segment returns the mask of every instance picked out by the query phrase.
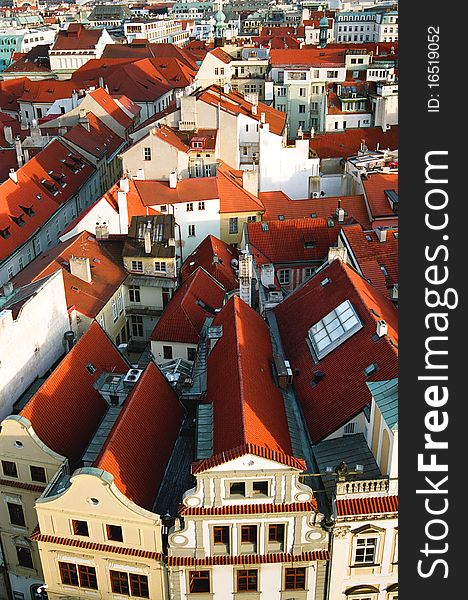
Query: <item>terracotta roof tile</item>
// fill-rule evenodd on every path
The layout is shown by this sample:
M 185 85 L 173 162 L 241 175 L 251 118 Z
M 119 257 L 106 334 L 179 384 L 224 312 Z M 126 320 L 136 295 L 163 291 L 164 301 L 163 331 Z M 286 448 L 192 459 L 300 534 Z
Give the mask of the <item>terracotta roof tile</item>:
M 4 259 L 29 239 L 58 209 L 60 205 L 68 202 L 91 176 L 96 169 L 77 152 L 72 153 L 77 161 L 70 160 L 70 149 L 58 140 L 53 140 L 49 144 L 22 167 L 15 172 L 19 183 L 14 183 L 9 177 L 0 187 L 0 230 L 8 231 L 7 237 L 0 237 L 0 260 Z M 58 179 L 62 178 L 66 186 L 62 187 L 48 172 L 52 171 Z M 16 223 L 14 218 L 21 218 L 24 223 L 20 224 Z
M 118 419 L 114 425 L 102 450 L 94 466 L 112 474 L 116 485 L 127 498 L 147 510 L 151 510 L 181 425 L 184 411 L 169 383 L 153 362 L 150 362 L 127 399 Z
M 221 48 L 217 47 L 208 53 L 214 56 L 223 62 L 223 63 L 228 64 L 233 60 L 231 56 Z
M 30 421 L 35 432 L 41 441 L 52 450 L 69 459 L 72 467 L 76 466 L 106 411 L 107 403 L 92 385 L 103 371 L 126 373 L 129 367 L 117 349 L 97 323 L 93 322 L 87 331 L 59 364 L 19 414 Z M 91 363 L 96 370 L 93 374 L 86 368 Z
M 307 218 L 305 219 L 293 219 L 281 221 L 256 222 L 247 224 L 248 241 L 274 264 L 282 264 L 294 262 L 308 263 L 313 262 L 321 263 L 327 256 L 329 247 L 335 245 L 338 238 L 339 230 L 338 226 L 329 227 L 326 219 L 320 218 Z
M 159 553 L 120 546 L 113 546 L 108 544 L 104 544 L 60 537 L 56 536 L 41 534 L 40 531 L 35 531 L 30 537 L 31 540 L 37 542 L 55 544 L 88 550 L 95 552 L 99 552 L 123 555 L 159 561 L 163 559 L 162 553 Z
M 93 100 L 111 116 L 116 121 L 122 126 L 127 129 L 131 127 L 133 123 L 133 118 L 129 116 L 112 96 L 112 95 L 102 88 L 97 88 L 97 89 L 89 93 Z
M 123 65 L 106 78 L 106 83 L 111 95 L 122 94 L 126 96 L 135 102 L 152 102 L 171 91 L 172 86 L 167 83 L 157 68 L 153 65 L 149 59 L 142 59 L 140 61 Z
M 125 140 L 116 134 L 91 112 L 87 112 L 87 117 L 90 129 L 89 132 L 82 124 L 78 124 L 71 129 L 65 134 L 64 138 L 76 145 L 96 158 L 101 158 L 105 156 L 109 158 L 124 144 Z
M 283 343 L 286 357 L 290 362 L 294 372 L 294 387 L 301 404 L 313 443 L 317 443 L 335 431 L 357 414 L 372 400 L 366 381 L 379 381 L 396 377 L 398 373 L 398 352 L 397 313 L 393 304 L 353 269 L 336 259 L 311 278 L 276 307 L 275 313 Z M 347 299 L 349 300 L 364 326 L 320 360 L 313 357 L 307 341 L 309 329 Z M 388 335 L 375 339 L 376 325 L 381 318 L 388 324 Z M 363 370 L 375 362 L 377 370 L 367 377 Z M 314 371 L 321 371 L 324 375 L 320 381 L 314 384 Z M 330 282 L 322 287 L 321 282 L 328 278 Z
M 127 277 L 127 272 L 118 264 L 93 235 L 85 231 L 41 254 L 25 267 L 14 279 L 15 284 L 20 286 L 42 278 L 60 269 L 63 273 L 65 294 L 68 307 L 74 306 L 78 312 L 91 318 L 95 318 Z M 70 257 L 89 258 L 92 278 L 89 283 L 71 274 L 69 265 Z
M 45 486 L 38 485 L 25 483 L 23 482 L 10 480 L 0 479 L 0 485 L 3 486 L 11 487 L 19 489 L 23 489 L 41 494 L 45 490 Z
M 239 288 L 239 282 L 234 269 L 231 263 L 232 260 L 238 260 L 238 251 L 226 243 L 211 235 L 206 237 L 185 261 L 182 267 L 181 274 L 184 281 L 197 269 L 201 266 L 228 291 Z
M 274 460 L 287 461 L 298 468 L 299 462 L 293 456 L 283 398 L 279 388 L 275 385 L 272 374 L 273 351 L 268 327 L 260 315 L 237 296 L 233 296 L 214 319 L 213 326 L 222 326 L 222 335 L 209 355 L 207 361 L 207 388 L 206 401 L 213 403 L 214 421 L 214 436 L 213 445 L 214 455 L 206 464 L 233 459 L 232 453 L 255 451 L 266 451 L 269 456 L 274 452 Z M 200 462 L 195 468 L 200 470 Z
M 357 155 L 362 142 L 371 150 L 375 150 L 378 144 L 381 149 L 387 148 L 394 150 L 398 148 L 398 126 L 394 126 L 385 132 L 379 127 L 348 129 L 344 132 L 329 132 L 316 135 L 310 141 L 310 148 L 314 150 L 320 158 L 346 158 Z
M 264 212 L 264 207 L 260 200 L 251 193 L 242 187 L 242 182 L 236 175 L 231 168 L 224 163 L 220 162 L 217 173 L 217 184 L 219 192 L 220 204 L 220 213 L 251 212 Z
M 336 499 L 336 508 L 337 516 L 373 515 L 375 514 L 390 513 L 398 513 L 398 496 L 380 496 L 378 497 L 369 497 L 346 499 Z
M 398 194 L 398 173 L 374 173 L 367 176 L 362 182 L 366 199 L 369 207 L 369 211 L 373 219 L 385 218 L 394 220 L 395 225 L 398 221 L 398 215 L 393 212 L 389 201 L 384 190 L 393 190 Z
M 180 515 L 187 516 L 204 516 L 208 515 L 213 516 L 237 515 L 267 514 L 305 512 L 311 513 L 317 511 L 317 502 L 314 500 L 310 502 L 296 502 L 277 504 L 279 503 L 256 503 L 229 505 L 217 507 L 187 507 L 182 505 L 178 511 Z
M 270 53 L 270 63 L 272 67 L 279 66 L 286 66 L 290 67 L 297 66 L 304 66 L 308 67 L 315 66 L 323 67 L 327 66 L 334 67 L 345 67 L 345 50 L 340 48 L 331 48 L 327 46 L 327 48 L 309 47 L 304 47 L 298 50 L 292 49 L 288 49 L 280 50 L 272 49 Z
M 347 215 L 345 217 L 345 222 L 349 222 L 350 219 L 362 224 L 366 229 L 371 227 L 363 194 L 361 195 L 333 197 L 313 198 L 301 200 L 293 200 L 281 191 L 273 191 L 271 192 L 259 192 L 259 199 L 265 207 L 265 212 L 262 218 L 265 221 L 277 220 L 281 215 L 285 220 L 304 218 L 323 218 L 334 217 L 336 221 L 335 215 L 339 199 L 341 202 L 341 206 Z
M 201 178 L 191 178 L 178 180 L 176 188 L 170 188 L 168 181 L 144 180 L 134 180 L 135 186 L 145 206 L 179 203 L 180 202 L 192 202 L 215 199 L 219 197 L 218 193 L 217 181 L 215 177 L 205 177 Z
M 151 335 L 151 340 L 166 341 L 173 341 L 198 344 L 202 327 L 206 318 L 213 315 L 196 302 L 200 300 L 213 309 L 219 308 L 223 305 L 225 290 L 222 285 L 213 279 L 201 266 L 193 274 L 189 276 L 177 290 L 166 307 Z
M 55 51 L 66 50 L 80 50 L 95 48 L 102 34 L 102 29 L 91 29 L 85 28 L 81 23 L 71 23 L 68 28 L 69 29 L 59 31 L 51 50 Z
M 74 90 L 76 90 L 76 85 L 73 81 L 65 80 L 46 79 L 42 80 L 31 80 L 25 83 L 23 92 L 18 101 L 36 103 L 50 103 L 50 104 L 59 99 L 70 98 Z
M 270 553 L 266 555 L 261 555 L 255 554 L 251 555 L 229 556 L 214 556 L 198 559 L 191 557 L 179 557 L 169 556 L 167 562 L 169 567 L 197 566 L 226 565 L 244 565 L 261 564 L 282 563 L 311 562 L 319 560 L 329 560 L 329 552 L 325 550 L 318 550 L 320 551 L 304 552 L 300 554 L 280 553 Z

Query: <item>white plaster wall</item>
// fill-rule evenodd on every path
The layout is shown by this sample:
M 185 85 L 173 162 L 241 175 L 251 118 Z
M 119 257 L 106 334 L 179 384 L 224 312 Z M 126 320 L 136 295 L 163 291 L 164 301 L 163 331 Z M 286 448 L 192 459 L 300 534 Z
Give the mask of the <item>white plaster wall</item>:
M 0 311 L 0 419 L 10 414 L 13 404 L 36 378 L 43 375 L 64 353 L 63 334 L 70 329 L 64 288 L 62 271 L 58 271 L 37 294 L 25 303 L 16 320 L 13 321 L 11 311 Z
M 151 351 L 154 357 L 155 361 L 157 365 L 161 365 L 177 358 L 181 358 L 187 361 L 188 360 L 187 353 L 187 348 L 197 348 L 196 344 L 185 343 L 169 341 L 165 341 L 151 340 Z M 172 359 L 165 359 L 163 355 L 163 346 L 171 346 L 173 355 Z
M 96 223 L 107 223 L 110 234 L 117 234 L 121 233 L 120 228 L 119 216 L 116 210 L 104 199 L 100 199 L 82 218 L 75 226 L 59 238 L 61 242 L 65 241 L 75 236 L 83 231 L 87 231 L 95 235 Z
M 372 113 L 361 113 L 359 114 L 349 113 L 339 114 L 326 115 L 325 120 L 325 127 L 326 131 L 342 131 L 345 129 L 371 127 Z M 346 122 L 346 127 L 344 127 L 344 122 Z M 339 123 L 336 128 L 335 123 Z

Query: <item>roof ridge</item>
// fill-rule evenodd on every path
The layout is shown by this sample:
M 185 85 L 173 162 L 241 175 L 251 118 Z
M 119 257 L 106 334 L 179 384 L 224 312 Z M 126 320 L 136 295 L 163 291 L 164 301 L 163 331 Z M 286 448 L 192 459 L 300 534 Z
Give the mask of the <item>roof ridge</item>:
M 245 403 L 244 382 L 241 351 L 239 340 L 240 310 L 239 302 L 243 302 L 238 295 L 233 295 L 234 317 L 234 322 L 236 342 L 237 358 L 237 364 L 238 368 L 237 370 L 239 381 L 240 401 L 241 405 L 240 408 L 242 417 L 243 429 L 242 436 L 243 434 L 244 443 L 248 445 L 247 438 L 246 426 Z

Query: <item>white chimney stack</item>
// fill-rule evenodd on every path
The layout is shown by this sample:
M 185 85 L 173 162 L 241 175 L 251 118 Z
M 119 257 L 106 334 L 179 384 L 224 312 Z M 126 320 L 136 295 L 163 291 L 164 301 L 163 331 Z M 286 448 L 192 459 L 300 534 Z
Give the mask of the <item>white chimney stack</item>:
M 5 125 L 3 130 L 5 141 L 6 141 L 8 145 L 13 145 L 13 136 L 12 127 L 8 125 Z
M 15 170 L 16 169 L 11 168 L 9 174 L 10 179 L 16 184 L 18 183 L 18 179 L 17 174 Z
M 264 124 L 266 121 L 266 116 L 265 112 L 262 112 L 260 116 L 261 123 Z
M 69 260 L 70 269 L 70 273 L 75 276 L 88 283 L 90 283 L 92 279 L 90 265 L 90 261 L 88 257 L 76 257 L 72 256 Z
M 386 242 L 387 236 L 387 230 L 380 227 L 377 227 L 375 231 L 378 238 L 381 243 Z
M 150 255 L 152 246 L 151 239 L 151 224 L 152 223 L 148 222 L 144 232 L 144 243 L 145 253 Z
M 387 334 L 388 332 L 388 326 L 385 320 L 382 319 L 377 322 L 376 328 L 376 332 L 379 338 L 380 338 Z
M 127 177 L 120 179 L 119 186 L 120 190 L 126 193 L 129 193 L 129 181 Z
M 143 168 L 139 168 L 137 171 L 137 175 L 136 175 L 135 179 L 140 180 L 145 180 L 145 175 L 144 170 Z
M 172 171 L 169 176 L 169 186 L 171 189 L 175 189 L 177 186 L 177 173 L 176 171 Z
M 125 191 L 119 190 L 117 193 L 118 210 L 119 216 L 120 234 L 128 234 L 128 213 L 127 194 Z

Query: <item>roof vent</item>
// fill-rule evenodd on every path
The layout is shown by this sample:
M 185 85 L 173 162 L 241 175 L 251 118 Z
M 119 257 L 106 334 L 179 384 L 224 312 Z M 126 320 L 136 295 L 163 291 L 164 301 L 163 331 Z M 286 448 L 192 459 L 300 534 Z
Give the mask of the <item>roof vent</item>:
M 317 370 L 319 371 L 314 371 L 314 383 L 317 384 L 324 378 L 325 374 L 323 371 Z
M 124 383 L 129 384 L 135 384 L 141 376 L 141 375 L 143 371 L 142 369 L 138 369 L 132 368 L 127 373 L 124 379 Z
M 381 336 L 382 337 L 388 333 L 388 326 L 385 320 L 382 319 L 377 322 L 376 328 L 376 332 L 380 339 Z
M 326 278 L 320 282 L 320 284 L 323 288 L 324 287 L 330 283 L 331 283 L 331 279 L 327 277 L 328 278 Z
M 385 229 L 381 227 L 377 227 L 375 231 L 377 236 L 377 237 L 381 243 L 386 242 L 387 236 L 387 229 Z

